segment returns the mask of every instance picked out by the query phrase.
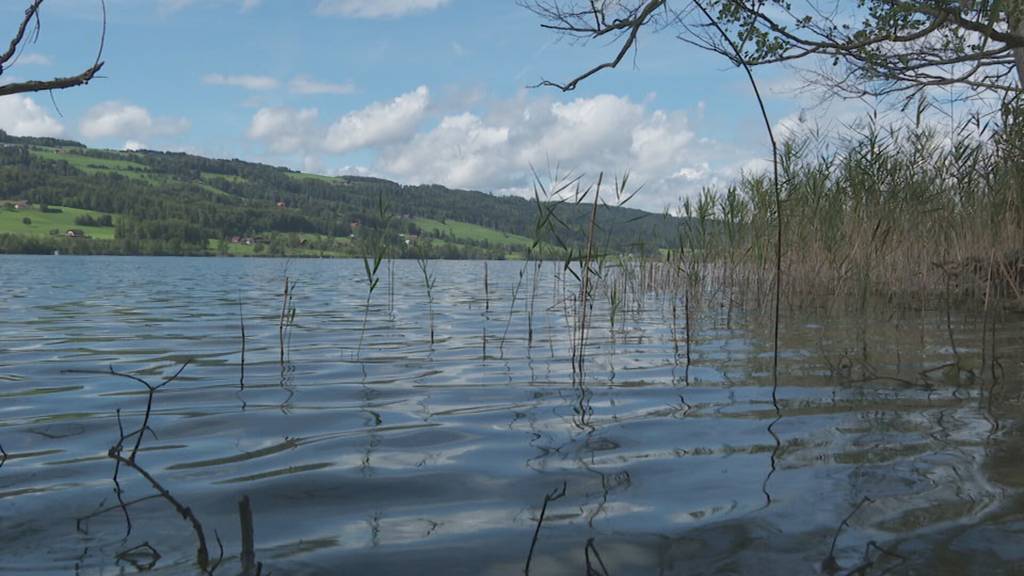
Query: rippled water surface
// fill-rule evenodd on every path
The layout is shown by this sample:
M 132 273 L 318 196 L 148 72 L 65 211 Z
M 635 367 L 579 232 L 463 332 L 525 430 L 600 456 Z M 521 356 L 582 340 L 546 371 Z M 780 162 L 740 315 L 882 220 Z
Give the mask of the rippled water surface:
M 770 333 L 761 322 L 736 311 L 715 310 L 693 315 L 688 368 L 681 307 L 673 320 L 671 299 L 656 294 L 626 301 L 611 330 L 607 303 L 595 306 L 584 379 L 573 378 L 558 266 L 543 265 L 536 290 L 522 263 L 490 262 L 486 293 L 482 262 L 433 262 L 435 343 L 430 342 L 430 309 L 416 262 L 395 262 L 393 283 L 384 278 L 364 319 L 363 263 L 359 261 L 69 257 L 0 257 L 0 442 L 8 456 L 0 469 L 0 574 L 197 574 L 198 533 L 205 535 L 215 574 L 239 574 L 244 565 L 239 500 L 248 496 L 252 511 L 255 560 L 266 574 L 522 574 L 546 495 L 565 494 L 547 504 L 529 573 L 620 574 L 817 574 L 832 548 L 841 573 L 1024 574 L 1024 407 L 1021 402 L 1024 319 L 1005 314 L 991 331 L 981 317 L 952 315 L 953 349 L 944 313 L 874 313 L 868 318 L 785 313 L 776 413 L 772 400 Z M 190 360 L 180 377 L 154 393 L 151 419 L 133 467 L 121 465 L 114 485 L 115 462 L 108 451 L 119 441 L 117 410 L 126 434 L 140 427 L 148 396 L 143 383 L 101 372 L 112 369 L 158 384 Z M 279 328 L 285 274 L 293 279 L 294 324 L 282 340 Z M 240 303 L 246 333 L 244 369 L 241 362 Z

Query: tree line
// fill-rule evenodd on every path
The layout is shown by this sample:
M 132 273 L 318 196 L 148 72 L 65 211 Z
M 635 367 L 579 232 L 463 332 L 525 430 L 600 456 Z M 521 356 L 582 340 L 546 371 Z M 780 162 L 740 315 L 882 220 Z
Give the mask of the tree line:
M 359 177 L 324 178 L 239 160 L 217 160 L 182 153 L 94 150 L 60 140 L 13 137 L 0 133 L 0 198 L 45 205 L 67 206 L 116 215 L 115 238 L 136 250 L 162 242 L 158 251 L 179 250 L 183 253 L 206 250 L 207 241 L 243 237 L 297 234 L 344 238 L 385 227 L 399 253 L 405 244 L 398 234 L 421 235 L 413 219 L 457 220 L 532 239 L 537 233 L 538 203 L 531 200 L 435 186 L 404 186 L 383 179 Z M 632 250 L 639 242 L 652 247 L 673 245 L 679 223 L 673 218 L 611 206 L 600 206 L 602 246 L 619 251 Z M 484 257 L 525 251 L 517 245 L 434 235 L 445 242 L 426 243 L 419 248 L 449 257 Z M 583 230 L 591 207 L 562 201 L 553 210 L 568 225 L 565 230 Z M 569 232 L 559 239 L 568 246 L 583 245 L 585 234 Z M 376 206 L 383 197 L 392 212 L 384 223 Z M 452 243 L 462 246 L 457 250 L 445 247 Z M 8 240 L 8 246 L 20 245 L 20 241 Z

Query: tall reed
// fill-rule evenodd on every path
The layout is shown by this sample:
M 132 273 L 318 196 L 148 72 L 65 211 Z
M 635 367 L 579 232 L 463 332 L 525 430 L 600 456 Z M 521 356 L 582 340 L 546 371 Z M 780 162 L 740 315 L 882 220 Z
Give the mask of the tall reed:
M 285 275 L 282 299 L 282 306 L 279 318 L 279 324 L 278 328 L 279 336 L 279 363 L 283 366 L 285 362 L 286 348 L 287 341 L 290 340 L 290 330 L 294 325 L 296 309 L 293 303 L 294 291 L 296 285 L 296 281 L 290 281 L 289 277 Z M 243 337 L 243 357 L 244 355 L 244 324 L 242 329 Z
M 380 281 L 380 266 L 389 253 L 388 237 L 392 215 L 382 193 L 378 194 L 378 207 L 377 212 L 378 226 L 368 231 L 364 232 L 360 239 L 362 244 L 364 270 L 367 287 L 367 292 L 364 304 L 364 312 L 356 356 L 360 356 L 364 339 L 368 324 L 369 313 L 373 295 Z
M 874 301 L 916 309 L 970 304 L 982 307 L 998 287 L 1007 297 L 1004 305 L 1024 306 L 1024 156 L 999 140 L 1006 128 L 995 128 L 996 137 L 988 137 L 975 117 L 961 123 L 948 135 L 922 120 L 923 111 L 912 124 L 885 127 L 878 115 L 869 116 L 844 137 L 827 139 L 817 134 L 803 134 L 783 142 L 780 152 L 781 190 L 788 221 L 782 241 L 788 247 L 783 259 L 782 298 L 788 306 L 865 311 Z M 774 265 L 776 211 L 770 196 L 771 185 L 767 174 L 747 174 L 726 189 L 708 188 L 696 199 L 685 201 L 678 214 L 688 219 L 680 235 L 679 254 L 684 280 L 692 286 L 725 286 L 723 304 L 767 309 Z
M 417 258 L 417 264 L 421 272 L 422 279 L 427 298 L 430 342 L 432 346 L 435 342 L 434 307 L 433 290 L 436 283 L 436 279 L 434 275 L 429 269 L 429 260 L 424 256 Z

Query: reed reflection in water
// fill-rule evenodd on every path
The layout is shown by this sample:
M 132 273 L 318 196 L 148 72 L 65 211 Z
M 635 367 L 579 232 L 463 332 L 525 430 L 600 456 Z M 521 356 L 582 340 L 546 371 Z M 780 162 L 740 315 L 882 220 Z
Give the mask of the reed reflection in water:
M 536 532 L 529 574 L 734 573 L 814 574 L 830 567 L 874 573 L 1011 573 L 1024 563 L 1020 410 L 1024 321 L 1006 313 L 993 326 L 972 315 L 952 314 L 957 366 L 943 311 L 880 311 L 861 315 L 786 312 L 782 322 L 778 417 L 771 401 L 771 332 L 760 313 L 706 305 L 686 313 L 689 304 L 667 293 L 602 295 L 592 301 L 583 377 L 573 369 L 572 283 L 551 263 L 490 262 L 485 295 L 479 263 L 429 262 L 432 290 L 424 291 L 422 269 L 413 261 L 394 263 L 393 282 L 366 311 L 361 262 L 162 258 L 0 257 L 0 289 L 5 296 L 0 322 L 0 573 L 196 573 L 200 566 L 194 525 L 160 490 L 193 514 L 206 538 L 207 571 L 288 574 L 336 573 L 522 574 Z M 146 429 L 148 388 L 109 369 L 157 384 L 190 361 L 178 378 L 156 391 Z M 126 460 L 139 441 L 133 463 L 147 474 L 121 468 L 114 485 L 113 445 Z M 240 502 L 248 502 L 251 547 Z M 246 333 L 243 379 L 240 319 Z M 544 499 L 565 484 L 565 497 Z

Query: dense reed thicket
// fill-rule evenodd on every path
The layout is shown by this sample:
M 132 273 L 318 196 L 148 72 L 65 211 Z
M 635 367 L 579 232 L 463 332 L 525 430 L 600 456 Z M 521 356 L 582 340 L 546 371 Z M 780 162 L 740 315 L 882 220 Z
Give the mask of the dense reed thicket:
M 826 139 L 816 134 L 794 134 L 781 146 L 783 240 L 782 293 L 786 305 L 858 308 L 880 301 L 916 308 L 939 308 L 947 303 L 985 306 L 995 300 L 1012 307 L 1024 306 L 1024 134 L 1020 107 L 1005 107 L 1000 122 L 986 125 L 979 116 L 942 130 L 922 120 L 923 110 L 918 111 L 917 121 L 885 126 L 875 114 L 852 128 L 846 136 Z M 725 190 L 708 188 L 697 199 L 685 201 L 680 211 L 693 222 L 680 233 L 679 248 L 665 274 L 674 274 L 673 282 L 701 283 L 717 293 L 729 294 L 731 304 L 760 306 L 770 299 L 775 273 L 776 213 L 770 175 L 746 175 Z

